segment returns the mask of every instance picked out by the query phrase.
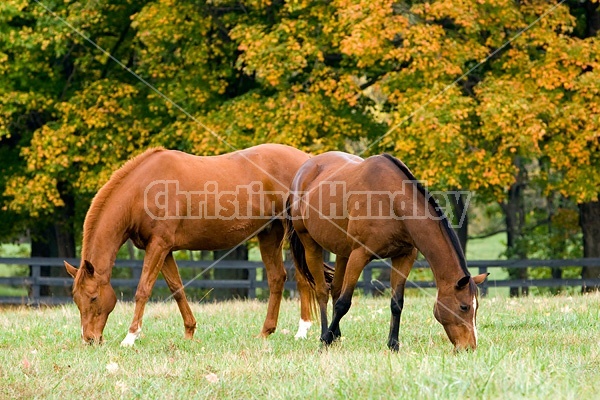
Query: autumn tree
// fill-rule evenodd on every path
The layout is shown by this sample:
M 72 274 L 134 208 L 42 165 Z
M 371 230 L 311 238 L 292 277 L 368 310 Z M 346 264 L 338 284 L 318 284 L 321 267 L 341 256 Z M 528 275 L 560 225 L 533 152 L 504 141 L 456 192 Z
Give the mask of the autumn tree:
M 1 182 L 4 214 L 23 221 L 67 221 L 66 232 L 77 232 L 92 196 L 120 164 L 149 146 L 161 145 L 203 155 L 219 154 L 265 142 L 285 143 L 315 153 L 331 150 L 347 150 L 364 156 L 389 151 L 402 159 L 434 190 L 474 192 L 482 203 L 499 202 L 505 213 L 512 252 L 520 257 L 529 257 L 528 249 L 517 249 L 529 222 L 520 216 L 523 187 L 548 198 L 558 195 L 580 204 L 587 255 L 594 255 L 598 176 L 598 25 L 597 3 L 592 1 L 556 4 L 543 1 L 442 1 L 334 0 L 329 2 L 252 0 L 243 2 L 227 0 L 200 1 L 176 0 L 87 2 L 55 1 L 50 12 L 39 4 L 20 0 L 7 0 L 0 5 L 0 139 L 11 156 L 0 164 L 8 174 Z M 464 211 L 465 199 L 456 198 L 456 213 Z M 468 233 L 465 224 L 460 233 L 464 243 Z

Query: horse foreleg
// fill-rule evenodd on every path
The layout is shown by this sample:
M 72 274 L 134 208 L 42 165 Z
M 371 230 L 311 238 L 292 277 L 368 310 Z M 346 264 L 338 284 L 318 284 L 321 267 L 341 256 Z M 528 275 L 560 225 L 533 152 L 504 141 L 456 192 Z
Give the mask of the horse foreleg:
M 183 284 L 178 269 L 177 265 L 172 253 L 170 252 L 166 257 L 162 270 L 163 276 L 177 304 L 183 319 L 186 339 L 192 339 L 196 329 L 196 320 L 194 317 L 186 297 Z
M 142 320 L 145 307 L 162 266 L 169 251 L 170 250 L 155 241 L 150 242 L 146 249 L 146 254 L 144 258 L 144 262 L 141 275 L 135 295 L 135 305 L 134 316 L 127 335 L 121 343 L 121 346 L 130 347 L 134 345 L 136 339 L 140 336 L 142 327 Z
M 273 222 L 271 228 L 258 234 L 259 246 L 261 255 L 266 271 L 269 289 L 269 295 L 267 315 L 259 336 L 265 338 L 276 330 L 278 318 L 286 277 L 286 272 L 283 264 L 282 249 L 281 245 L 283 240 L 284 235 L 283 226 L 277 222 Z
M 347 313 L 351 306 L 353 293 L 361 273 L 366 265 L 370 261 L 371 255 L 362 247 L 353 250 L 349 258 L 345 272 L 342 286 L 340 296 L 334 304 L 333 317 L 326 336 L 322 340 L 329 345 L 335 338 L 334 333 L 340 331 L 339 324 L 342 317 Z
M 417 255 L 417 251 L 415 247 L 409 255 L 392 259 L 392 269 L 390 278 L 391 284 L 392 294 L 390 306 L 391 312 L 391 318 L 389 335 L 387 344 L 391 351 L 399 351 L 399 340 L 398 340 L 401 315 L 403 309 L 405 285 L 409 274 Z

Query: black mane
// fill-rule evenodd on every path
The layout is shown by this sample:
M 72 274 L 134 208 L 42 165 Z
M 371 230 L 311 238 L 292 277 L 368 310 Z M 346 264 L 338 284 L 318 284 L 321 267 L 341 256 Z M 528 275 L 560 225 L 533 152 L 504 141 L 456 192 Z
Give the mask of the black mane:
M 442 210 L 437 202 L 424 186 L 419 182 L 406 165 L 396 158 L 386 153 L 381 155 L 395 164 L 401 171 L 404 174 L 414 183 L 421 194 L 427 199 L 429 203 L 434 209 L 440 218 L 440 222 L 447 234 L 458 256 L 460 265 L 466 275 L 471 276 L 467 268 L 465 256 L 457 236 L 454 230 L 450 225 L 448 218 Z

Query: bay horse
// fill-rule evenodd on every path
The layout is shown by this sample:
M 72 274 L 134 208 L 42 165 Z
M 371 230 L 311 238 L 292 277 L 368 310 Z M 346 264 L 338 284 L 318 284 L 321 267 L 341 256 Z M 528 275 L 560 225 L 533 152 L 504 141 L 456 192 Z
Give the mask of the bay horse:
M 470 276 L 461 246 L 445 215 L 429 192 L 419 183 L 408 168 L 399 160 L 386 154 L 365 159 L 342 152 L 328 152 L 309 159 L 298 171 L 293 181 L 287 204 L 289 211 L 286 229 L 291 241 L 292 251 L 297 267 L 315 288 L 321 322 L 321 341 L 327 346 L 340 336 L 340 321 L 350 308 L 353 293 L 360 275 L 366 265 L 373 259 L 391 258 L 391 321 L 387 345 L 393 351 L 399 351 L 398 335 L 406 281 L 419 250 L 428 260 L 436 282 L 437 296 L 434 308 L 434 316 L 443 326 L 455 349 L 475 349 L 477 345 L 476 314 L 478 309 L 478 285 L 484 281 L 488 274 Z M 331 325 L 327 325 L 327 308 L 328 294 L 322 271 L 322 259 L 323 249 L 336 254 L 332 294 L 334 307 Z
M 135 309 L 133 319 L 122 345 L 132 346 L 141 333 L 144 309 L 160 270 L 183 316 L 185 338 L 192 339 L 196 328 L 196 322 L 185 295 L 180 275 L 172 252 L 176 250 L 215 250 L 232 248 L 254 236 L 258 237 L 260 251 L 265 267 L 270 291 L 267 314 L 259 336 L 266 337 L 275 331 L 286 277 L 282 256 L 282 245 L 284 237 L 284 206 L 292 179 L 298 169 L 311 156 L 286 145 L 264 144 L 218 156 L 197 156 L 162 148 L 153 148 L 125 163 L 96 194 L 85 217 L 80 268 L 76 268 L 65 261 L 65 266 L 70 275 L 74 277 L 73 298 L 80 311 L 83 341 L 87 343 L 102 342 L 102 334 L 108 317 L 116 305 L 116 295 L 110 283 L 111 273 L 118 250 L 127 239 L 131 239 L 135 246 L 145 250 L 142 272 L 135 296 Z M 299 325 L 299 336 L 310 322 L 310 286 L 298 276 L 302 318 Z

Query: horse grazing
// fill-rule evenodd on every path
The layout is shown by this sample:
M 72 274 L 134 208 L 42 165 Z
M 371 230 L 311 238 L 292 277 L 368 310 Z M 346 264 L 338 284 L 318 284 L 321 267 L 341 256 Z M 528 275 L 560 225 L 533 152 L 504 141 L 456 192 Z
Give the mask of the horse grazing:
M 476 314 L 478 309 L 478 292 L 476 284 L 482 283 L 488 274 L 471 277 L 466 266 L 466 261 L 456 235 L 437 203 L 402 162 L 386 154 L 365 159 L 341 152 L 329 152 L 311 158 L 300 168 L 293 181 L 288 203 L 289 211 L 287 229 L 297 267 L 315 288 L 321 320 L 321 341 L 328 345 L 340 336 L 339 322 L 350 308 L 353 292 L 363 268 L 374 258 L 391 258 L 392 265 L 391 278 L 392 297 L 391 302 L 391 322 L 387 347 L 396 352 L 399 348 L 398 336 L 406 281 L 419 249 L 428 260 L 434 275 L 438 290 L 434 311 L 435 318 L 442 324 L 455 349 L 475 349 L 477 345 Z M 323 248 L 337 255 L 332 290 L 334 309 L 331 325 L 327 326 L 327 308 L 328 294 L 322 271 L 322 258 Z
M 116 295 L 109 281 L 118 249 L 130 238 L 137 247 L 146 251 L 141 275 L 135 296 L 134 317 L 122 345 L 131 347 L 141 332 L 144 309 L 158 275 L 161 270 L 183 317 L 186 338 L 192 338 L 196 328 L 196 321 L 187 302 L 182 283 L 172 252 L 176 250 L 214 250 L 232 248 L 254 236 L 258 236 L 260 251 L 266 270 L 270 292 L 267 315 L 260 334 L 263 338 L 275 331 L 286 277 L 282 256 L 282 245 L 284 237 L 284 205 L 294 173 L 311 156 L 287 145 L 266 144 L 219 156 L 202 157 L 160 148 L 151 149 L 131 160 L 115 172 L 94 198 L 85 218 L 80 269 L 65 262 L 65 266 L 70 275 L 74 277 L 73 296 L 81 314 L 82 336 L 86 343 L 101 342 L 104 326 L 116 303 Z M 302 304 L 300 329 L 310 321 L 310 286 L 300 276 L 299 287 Z

